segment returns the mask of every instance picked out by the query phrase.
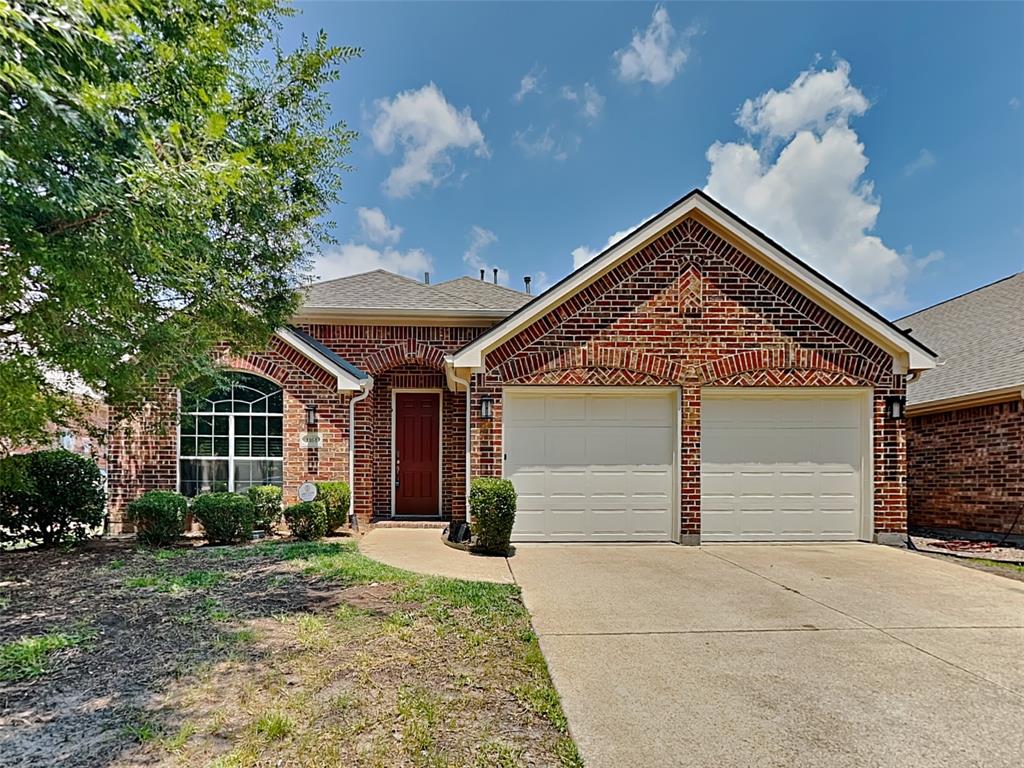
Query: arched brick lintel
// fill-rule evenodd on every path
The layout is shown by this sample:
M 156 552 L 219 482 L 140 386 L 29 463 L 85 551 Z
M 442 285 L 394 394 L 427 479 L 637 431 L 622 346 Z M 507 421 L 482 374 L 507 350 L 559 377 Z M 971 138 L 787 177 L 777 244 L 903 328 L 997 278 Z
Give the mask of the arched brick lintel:
M 443 370 L 445 364 L 444 353 L 436 347 L 410 339 L 408 342 L 391 345 L 369 355 L 363 362 L 361 367 L 372 375 L 378 375 L 390 369 L 409 364 L 420 364 L 439 371 Z
M 657 383 L 673 385 L 681 383 L 686 376 L 684 367 L 659 356 L 626 348 L 578 347 L 556 354 L 536 353 L 516 356 L 499 366 L 494 372 L 502 382 L 508 383 L 529 381 L 535 383 L 542 381 L 584 376 L 599 383 L 602 376 L 608 380 L 629 378 L 624 372 L 648 383 Z
M 891 377 L 871 362 L 860 356 L 827 354 L 813 350 L 767 349 L 739 353 L 710 362 L 696 368 L 696 377 L 701 386 L 748 386 L 752 385 L 787 386 L 876 386 Z

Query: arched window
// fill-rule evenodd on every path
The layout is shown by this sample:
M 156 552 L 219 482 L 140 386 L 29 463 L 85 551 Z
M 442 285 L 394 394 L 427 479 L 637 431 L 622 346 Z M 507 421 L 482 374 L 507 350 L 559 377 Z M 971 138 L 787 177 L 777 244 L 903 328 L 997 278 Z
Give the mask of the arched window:
M 208 491 L 229 491 L 242 492 L 255 485 L 282 485 L 283 443 L 283 395 L 279 385 L 252 374 L 234 373 L 227 375 L 227 385 L 210 393 L 182 390 L 179 447 L 179 491 L 189 497 Z

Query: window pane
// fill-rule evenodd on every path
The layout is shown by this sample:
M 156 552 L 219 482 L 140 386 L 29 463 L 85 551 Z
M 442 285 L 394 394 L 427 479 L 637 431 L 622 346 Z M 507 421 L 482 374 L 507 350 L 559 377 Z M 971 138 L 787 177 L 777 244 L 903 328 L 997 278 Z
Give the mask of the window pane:
M 267 434 L 273 436 L 282 436 L 283 421 L 283 417 L 268 417 L 267 421 L 268 427 Z
M 226 491 L 228 484 L 228 462 L 224 460 L 181 459 L 180 464 L 180 479 L 179 490 L 184 496 L 193 497 L 199 493 L 217 491 Z
M 262 397 L 261 398 L 253 402 L 251 406 L 252 412 L 257 413 L 257 412 L 262 413 L 266 411 L 266 399 Z
M 214 406 L 214 410 L 218 412 L 230 412 L 233 410 L 232 405 L 232 401 L 228 400 L 223 400 L 215 403 Z
M 221 435 L 225 436 L 229 434 L 229 416 L 216 416 L 214 419 L 214 435 Z
M 252 435 L 256 436 L 257 435 L 261 436 L 266 435 L 267 425 L 267 421 L 266 417 L 262 417 L 252 416 Z
M 192 416 L 182 416 L 180 424 L 180 431 L 182 436 L 190 436 L 196 434 L 196 417 Z
M 196 441 L 194 437 L 190 436 L 182 436 L 180 443 L 179 452 L 181 456 L 192 456 L 196 455 L 195 449 L 196 447 Z
M 250 486 L 265 485 L 282 485 L 282 465 L 281 461 L 257 460 L 244 460 L 235 462 L 235 492 L 245 492 Z
M 268 397 L 268 402 L 267 411 L 275 413 L 283 413 L 283 393 L 279 390 Z
M 214 436 L 214 448 L 213 455 L 220 457 L 225 457 L 229 456 L 229 438 L 226 436 Z
M 268 455 L 274 457 L 282 457 L 283 453 L 283 443 L 282 438 L 272 438 L 268 438 Z
M 213 431 L 213 416 L 198 416 L 197 423 L 198 434 L 203 435 L 211 435 Z
M 250 418 L 247 416 L 234 416 L 235 424 L 235 431 L 236 435 L 250 435 Z
M 236 437 L 235 442 L 235 448 L 234 452 L 236 456 L 250 456 L 250 439 L 247 437 Z
M 268 455 L 267 452 L 266 438 L 259 438 L 253 437 L 251 447 L 251 456 L 256 457 L 264 457 Z
M 202 456 L 213 456 L 213 438 L 210 436 L 202 436 L 202 435 L 197 438 L 197 455 Z

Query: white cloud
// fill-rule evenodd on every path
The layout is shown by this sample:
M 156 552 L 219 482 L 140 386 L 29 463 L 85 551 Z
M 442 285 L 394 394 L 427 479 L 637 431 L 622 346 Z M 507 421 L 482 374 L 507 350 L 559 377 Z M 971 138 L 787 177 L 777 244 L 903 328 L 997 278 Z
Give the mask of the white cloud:
M 847 289 L 883 308 L 898 308 L 906 303 L 905 284 L 909 275 L 937 258 L 932 254 L 916 262 L 910 252 L 899 253 L 873 233 L 882 204 L 864 175 L 868 162 L 863 143 L 848 123 L 849 118 L 865 113 L 869 105 L 862 93 L 848 82 L 849 64 L 838 59 L 832 70 L 802 72 L 784 92 L 770 91 L 745 103 L 736 122 L 747 130 L 750 137 L 746 142 L 716 142 L 706 151 L 710 167 L 705 191 Z
M 519 88 L 513 99 L 516 103 L 521 103 L 525 97 L 531 93 L 541 93 L 540 81 L 543 75 L 543 70 L 539 70 L 535 67 L 521 78 Z
M 489 157 L 489 151 L 483 133 L 467 107 L 459 111 L 449 103 L 439 88 L 432 82 L 417 90 L 401 92 L 392 99 L 381 99 L 376 102 L 377 116 L 370 133 L 374 147 L 380 153 L 389 155 L 399 147 L 403 154 L 401 164 L 392 169 L 382 187 L 390 197 L 408 197 L 422 186 L 437 187 L 453 170 L 452 152 L 456 150 L 472 151 L 477 157 Z
M 1021 98 L 1017 96 L 1014 96 L 1009 99 L 1008 106 L 1013 110 L 1017 110 L 1021 108 L 1022 104 Z
M 672 25 L 667 9 L 660 5 L 655 8 L 650 23 L 645 31 L 634 30 L 633 38 L 628 46 L 615 52 L 613 56 L 618 66 L 619 79 L 626 82 L 646 81 L 656 86 L 669 84 L 681 70 L 689 56 L 689 41 L 698 31 L 696 27 L 690 27 L 679 36 Z
M 361 229 L 365 237 L 370 241 L 377 244 L 386 244 L 395 245 L 399 240 L 404 229 L 399 226 L 392 226 L 383 212 L 378 208 L 372 208 L 358 207 L 357 214 Z
M 606 100 L 593 83 L 589 81 L 583 84 L 582 93 L 567 85 L 562 87 L 560 93 L 563 99 L 579 104 L 581 113 L 589 120 L 593 120 L 600 116 Z
M 314 264 L 313 272 L 318 280 L 328 280 L 377 269 L 381 269 L 419 279 L 424 272 L 432 269 L 432 258 L 424 251 L 418 248 L 402 251 L 389 247 L 377 248 L 369 245 L 350 242 L 326 251 Z
M 514 132 L 513 142 L 526 156 L 533 157 L 549 155 L 557 161 L 561 162 L 566 160 L 571 152 L 578 148 L 581 142 L 580 138 L 574 135 L 562 136 L 558 135 L 555 126 L 547 126 L 542 133 L 530 125 L 524 130 Z
M 496 266 L 487 262 L 480 253 L 499 240 L 493 231 L 474 225 L 469 232 L 470 243 L 463 255 L 464 262 L 473 269 L 474 273 L 483 268 L 487 280 L 492 280 L 493 270 Z M 502 285 L 509 286 L 510 276 L 506 270 L 498 267 L 498 282 Z
M 581 245 L 571 251 L 571 255 L 573 260 L 573 270 L 577 269 L 590 261 L 602 252 L 649 221 L 653 217 L 649 217 L 630 227 L 616 232 L 609 236 L 603 246 L 597 249 L 593 249 L 585 245 Z
M 904 176 L 910 176 L 920 171 L 928 169 L 932 167 L 936 164 L 936 159 L 933 153 L 923 147 L 915 159 L 904 167 Z

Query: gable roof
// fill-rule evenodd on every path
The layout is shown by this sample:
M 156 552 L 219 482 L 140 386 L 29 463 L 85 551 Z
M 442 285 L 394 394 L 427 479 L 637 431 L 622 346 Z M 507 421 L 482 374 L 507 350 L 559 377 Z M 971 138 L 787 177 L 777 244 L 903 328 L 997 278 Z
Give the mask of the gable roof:
M 722 230 L 739 243 L 746 254 L 873 342 L 893 355 L 894 369 L 899 373 L 933 368 L 936 354 L 872 309 L 751 226 L 699 189 L 695 189 L 641 225 L 482 335 L 448 358 L 453 368 L 481 369 L 487 352 L 495 348 L 602 276 L 688 216 L 697 214 Z
M 378 269 L 368 272 L 312 284 L 306 288 L 299 314 L 320 314 L 341 313 L 396 316 L 448 315 L 500 319 L 530 299 L 528 295 L 512 289 L 469 278 L 461 278 L 434 285 L 425 284 L 413 279 Z
M 336 377 L 338 391 L 358 391 L 372 381 L 372 377 L 337 354 L 308 334 L 297 328 L 287 327 L 278 329 L 275 333 L 283 342 L 317 365 Z
M 958 400 L 1011 389 L 1024 390 L 1024 271 L 896 320 L 901 329 L 912 329 L 915 337 L 941 351 L 939 365 L 908 385 L 908 405 L 915 406 L 949 400 Z

